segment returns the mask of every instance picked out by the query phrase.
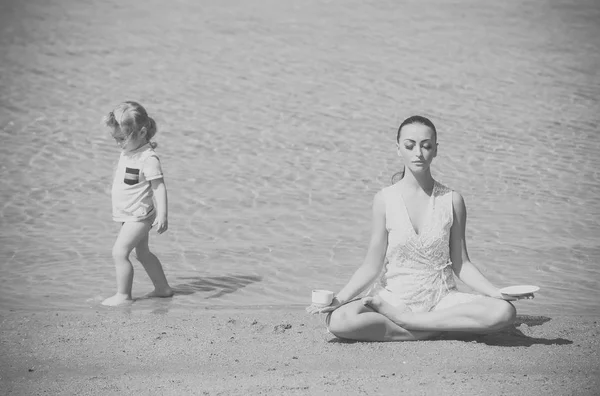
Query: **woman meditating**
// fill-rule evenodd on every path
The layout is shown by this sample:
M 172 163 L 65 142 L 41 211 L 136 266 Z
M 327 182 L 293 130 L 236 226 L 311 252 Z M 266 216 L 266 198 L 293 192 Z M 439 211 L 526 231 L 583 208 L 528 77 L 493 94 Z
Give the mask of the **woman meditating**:
M 328 330 L 339 338 L 366 341 L 399 341 L 428 339 L 444 331 L 483 333 L 496 331 L 513 323 L 517 311 L 508 300 L 516 299 L 502 294 L 470 261 L 465 241 L 466 211 L 464 200 L 460 194 L 435 181 L 431 175 L 430 166 L 437 153 L 437 134 L 434 124 L 426 117 L 414 116 L 407 119 L 400 125 L 397 136 L 398 154 L 404 161 L 405 167 L 401 180 L 379 192 L 374 196 L 372 234 L 365 260 L 329 306 L 322 308 L 311 306 L 306 309 L 311 313 L 327 313 Z M 480 294 L 457 292 L 454 274 L 468 286 Z M 355 298 L 365 290 L 367 294 L 361 299 Z M 532 293 L 520 298 L 533 298 Z

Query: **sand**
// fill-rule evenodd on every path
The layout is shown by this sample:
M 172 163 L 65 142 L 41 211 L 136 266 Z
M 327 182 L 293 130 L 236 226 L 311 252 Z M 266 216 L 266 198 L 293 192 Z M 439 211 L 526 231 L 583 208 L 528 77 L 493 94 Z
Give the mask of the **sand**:
M 493 335 L 460 337 L 448 335 L 429 341 L 397 343 L 363 343 L 342 341 L 327 333 L 322 324 L 323 317 L 307 315 L 300 307 L 287 308 L 277 307 L 236 310 L 200 308 L 192 311 L 139 311 L 123 309 L 94 309 L 88 312 L 2 312 L 1 329 L 0 395 L 104 395 L 108 394 L 223 395 L 377 395 L 381 394 L 434 395 L 600 395 L 600 324 L 596 317 L 519 316 L 515 326 Z

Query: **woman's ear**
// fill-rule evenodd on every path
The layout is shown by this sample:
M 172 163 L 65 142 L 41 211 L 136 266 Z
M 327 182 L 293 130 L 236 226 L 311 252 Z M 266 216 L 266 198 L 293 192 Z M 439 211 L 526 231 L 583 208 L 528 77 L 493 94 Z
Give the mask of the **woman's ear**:
M 397 154 L 400 158 L 401 154 L 400 149 L 400 144 L 398 143 L 396 144 L 397 148 Z
M 435 145 L 435 149 L 433 157 L 435 157 L 433 158 L 437 157 L 439 144 L 437 142 Z
M 147 138 L 147 131 L 146 127 L 142 127 L 139 132 L 139 136 L 142 137 Z

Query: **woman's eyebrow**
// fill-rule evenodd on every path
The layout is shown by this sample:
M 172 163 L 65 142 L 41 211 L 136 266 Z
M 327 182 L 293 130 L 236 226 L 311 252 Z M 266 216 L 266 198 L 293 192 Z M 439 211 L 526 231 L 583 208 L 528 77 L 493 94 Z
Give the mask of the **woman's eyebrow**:
M 412 139 L 403 139 L 404 142 L 409 142 L 416 143 L 416 141 Z M 420 141 L 421 143 L 424 142 L 428 142 L 432 140 L 428 138 L 426 139 L 424 139 Z

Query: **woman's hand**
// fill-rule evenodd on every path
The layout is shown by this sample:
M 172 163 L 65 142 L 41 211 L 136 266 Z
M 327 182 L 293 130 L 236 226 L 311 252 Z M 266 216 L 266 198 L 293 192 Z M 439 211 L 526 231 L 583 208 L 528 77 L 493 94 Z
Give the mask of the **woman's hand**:
M 531 299 L 535 298 L 534 294 L 533 293 L 529 293 L 517 296 L 514 296 L 506 294 L 501 293 L 499 289 L 490 297 L 492 297 L 500 299 L 502 299 L 506 301 L 514 301 L 526 299 Z
M 527 299 L 534 299 L 535 297 L 533 293 L 529 293 L 527 294 L 516 296 L 514 296 L 503 294 L 502 293 L 500 298 L 505 300 L 508 301 L 513 301 Z
M 334 298 L 331 304 L 325 307 L 321 306 L 311 305 L 306 308 L 306 311 L 311 314 L 326 313 L 332 312 L 336 309 L 342 305 L 342 303 L 336 298 Z

